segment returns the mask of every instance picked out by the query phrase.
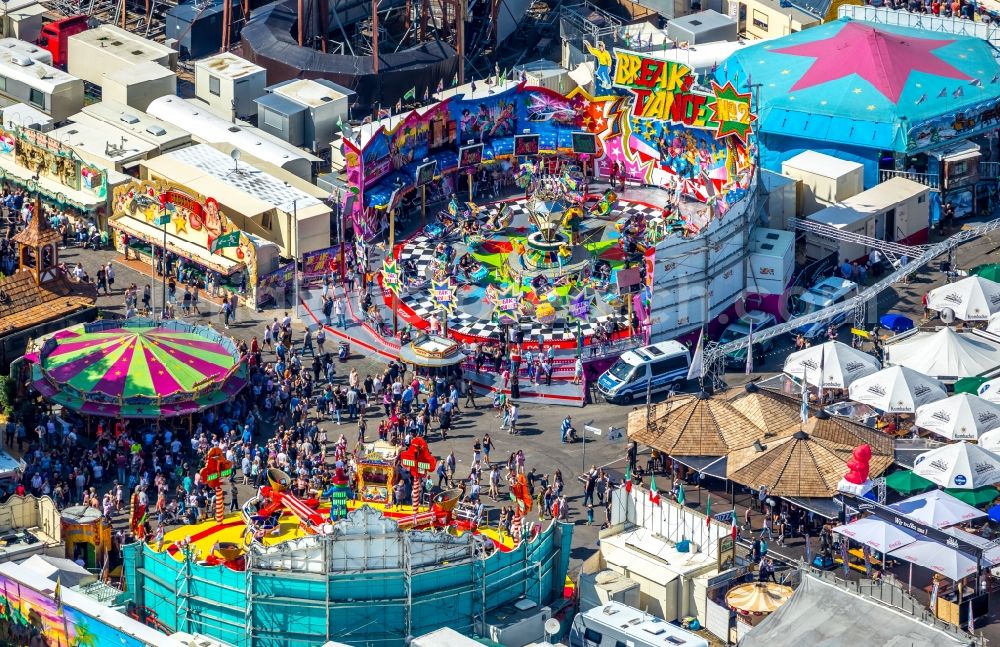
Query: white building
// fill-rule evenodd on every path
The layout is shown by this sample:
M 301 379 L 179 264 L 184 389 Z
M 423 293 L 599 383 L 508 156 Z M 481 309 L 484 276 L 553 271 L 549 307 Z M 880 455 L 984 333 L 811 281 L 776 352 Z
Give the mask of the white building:
M 83 80 L 48 65 L 38 62 L 27 55 L 3 51 L 0 55 L 0 94 L 15 102 L 21 102 L 39 109 L 52 117 L 55 122 L 62 121 L 82 108 L 84 100 L 84 89 Z
M 151 62 L 144 62 L 131 67 L 103 73 L 101 81 L 102 91 L 101 95 L 104 100 L 112 100 L 139 110 L 145 111 L 153 100 L 162 96 L 176 95 L 177 81 L 176 73 L 161 65 Z
M 262 131 L 249 125 L 235 124 L 217 116 L 195 100 L 187 101 L 176 96 L 164 96 L 151 102 L 147 111 L 153 117 L 188 131 L 196 142 L 228 144 L 259 159 L 263 159 L 290 172 L 299 177 L 311 181 L 313 164 L 320 159 L 266 134 Z
M 6 52 L 14 54 L 21 54 L 27 56 L 33 60 L 48 65 L 52 65 L 53 58 L 51 52 L 38 46 L 34 42 L 30 42 L 14 37 L 8 37 L 4 38 L 0 38 L 0 52 Z
M 155 154 L 156 146 L 146 141 L 99 121 L 85 119 L 80 121 L 74 121 L 50 132 L 50 136 L 64 144 L 71 146 L 80 158 L 107 169 L 112 169 L 119 172 L 127 172 L 138 167 L 139 162 Z
M 101 25 L 96 28 L 83 31 L 68 38 L 67 71 L 84 80 L 99 86 L 102 84 L 103 76 L 120 70 L 127 70 L 142 63 L 153 62 L 171 70 L 176 69 L 178 55 L 175 50 L 112 25 Z
M 230 121 L 255 115 L 257 111 L 254 100 L 264 95 L 266 91 L 266 69 L 228 52 L 197 61 L 195 65 L 195 96 L 206 104 L 213 113 Z
M 97 122 L 109 125 L 148 143 L 155 147 L 155 152 L 151 153 L 150 157 L 159 155 L 191 145 L 192 140 L 189 132 L 155 118 L 146 113 L 107 99 L 103 101 L 85 106 L 82 112 L 72 117 L 73 121 L 80 123 Z

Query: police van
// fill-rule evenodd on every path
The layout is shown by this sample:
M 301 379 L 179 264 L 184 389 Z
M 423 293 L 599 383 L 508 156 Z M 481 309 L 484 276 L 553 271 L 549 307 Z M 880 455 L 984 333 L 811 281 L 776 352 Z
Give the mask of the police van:
M 645 397 L 648 388 L 653 393 L 669 389 L 682 383 L 687 379 L 690 362 L 690 351 L 678 341 L 668 341 L 654 344 L 631 351 L 627 351 L 606 371 L 598 378 L 597 389 L 606 400 L 613 403 L 629 403 L 637 397 Z

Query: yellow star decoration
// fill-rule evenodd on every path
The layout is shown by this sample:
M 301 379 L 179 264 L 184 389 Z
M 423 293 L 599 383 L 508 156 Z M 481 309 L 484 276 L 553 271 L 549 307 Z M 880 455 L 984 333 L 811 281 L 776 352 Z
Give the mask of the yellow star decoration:
M 185 217 L 181 214 L 177 214 L 173 220 L 175 227 L 176 233 L 186 232 L 186 221 Z
M 853 91 L 854 94 L 860 94 L 862 93 L 862 89 L 860 88 L 854 88 Z
M 876 107 L 875 105 L 868 105 L 866 110 L 873 111 L 877 108 Z

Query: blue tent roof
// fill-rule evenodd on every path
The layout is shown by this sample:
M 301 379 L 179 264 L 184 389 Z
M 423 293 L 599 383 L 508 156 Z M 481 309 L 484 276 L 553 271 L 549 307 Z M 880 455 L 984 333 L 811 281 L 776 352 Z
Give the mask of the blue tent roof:
M 743 90 L 751 83 L 759 88 L 758 129 L 765 133 L 871 148 L 912 152 L 923 150 L 957 134 L 949 128 L 957 113 L 976 115 L 995 106 L 1000 98 L 1000 67 L 988 42 L 973 37 L 842 19 L 737 51 L 716 73 L 721 81 L 730 80 Z M 962 131 L 962 137 L 1000 122 L 1000 113 L 990 121 Z M 920 137 L 921 125 L 934 125 L 933 137 Z

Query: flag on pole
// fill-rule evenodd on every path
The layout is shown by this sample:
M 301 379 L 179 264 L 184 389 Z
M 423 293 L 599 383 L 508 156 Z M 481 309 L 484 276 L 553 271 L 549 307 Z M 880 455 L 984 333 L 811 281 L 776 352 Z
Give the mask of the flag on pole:
M 807 533 L 804 538 L 805 540 L 805 555 L 806 563 L 810 565 L 812 561 L 811 556 L 811 538 Z
M 753 372 L 753 340 L 752 336 L 753 332 L 753 323 L 751 320 L 750 327 L 748 336 L 746 361 L 745 366 L 745 373 L 748 375 Z
M 840 541 L 841 555 L 845 577 L 849 572 L 849 559 L 848 542 L 845 538 Z
M 520 73 L 520 82 L 522 83 L 526 83 L 527 81 L 527 75 L 525 69 L 522 68 L 521 72 Z
M 818 382 L 818 395 L 817 393 L 818 402 L 822 405 L 824 394 L 823 383 L 824 379 L 825 365 L 825 347 L 821 354 L 820 374 Z
M 505 68 L 501 73 L 499 77 L 498 85 L 504 85 L 507 81 L 508 72 Z
M 677 503 L 683 506 L 685 502 L 685 495 L 683 485 L 683 483 L 678 483 Z
M 702 329 L 689 369 L 687 377 L 688 380 L 698 378 L 702 378 L 704 374 L 703 342 L 704 330 Z
M 633 480 L 632 476 L 631 465 L 627 465 L 624 481 L 624 487 L 627 493 L 630 493 L 633 485 Z
M 239 230 L 223 234 L 214 239 L 210 247 L 210 252 L 214 254 L 221 249 L 226 248 L 238 247 L 240 240 L 240 232 Z
M 414 85 L 410 90 L 408 90 L 403 96 L 403 100 L 414 100 L 416 97 L 416 89 Z
M 439 79 L 439 81 L 437 85 L 437 90 L 435 90 L 439 93 L 443 91 L 444 90 L 444 86 L 443 79 Z
M 808 408 L 808 385 L 806 381 L 806 377 L 807 369 L 803 374 L 802 385 L 801 383 L 802 393 L 800 413 L 801 422 L 805 424 L 808 420 L 809 409 Z
M 659 495 L 655 479 L 655 475 L 651 475 L 651 482 L 649 495 L 649 499 L 651 503 L 655 504 L 659 504 L 661 499 L 660 495 Z
M 423 100 L 425 103 L 429 101 L 430 92 L 429 90 L 429 86 L 425 86 L 423 97 Z
M 61 578 L 58 574 L 54 591 L 54 599 L 57 606 L 57 610 L 61 613 L 63 609 L 62 597 Z M 971 606 L 970 609 L 971 612 Z
M 735 506 L 732 511 L 731 522 L 731 537 L 734 542 L 737 538 L 738 534 L 737 513 Z
M 969 600 L 968 615 L 968 632 L 974 635 L 975 629 L 975 622 L 973 610 L 973 605 L 971 597 Z
M 707 498 L 706 505 L 706 527 L 710 527 L 711 515 L 711 494 L 709 494 Z
M 475 93 L 477 89 L 477 87 L 475 81 L 473 80 L 470 87 L 472 93 Z
M 453 78 L 452 85 L 452 87 L 454 87 L 458 85 L 458 74 L 456 73 Z
M 395 105 L 395 109 L 396 113 L 398 113 L 402 112 L 402 99 L 398 100 Z

